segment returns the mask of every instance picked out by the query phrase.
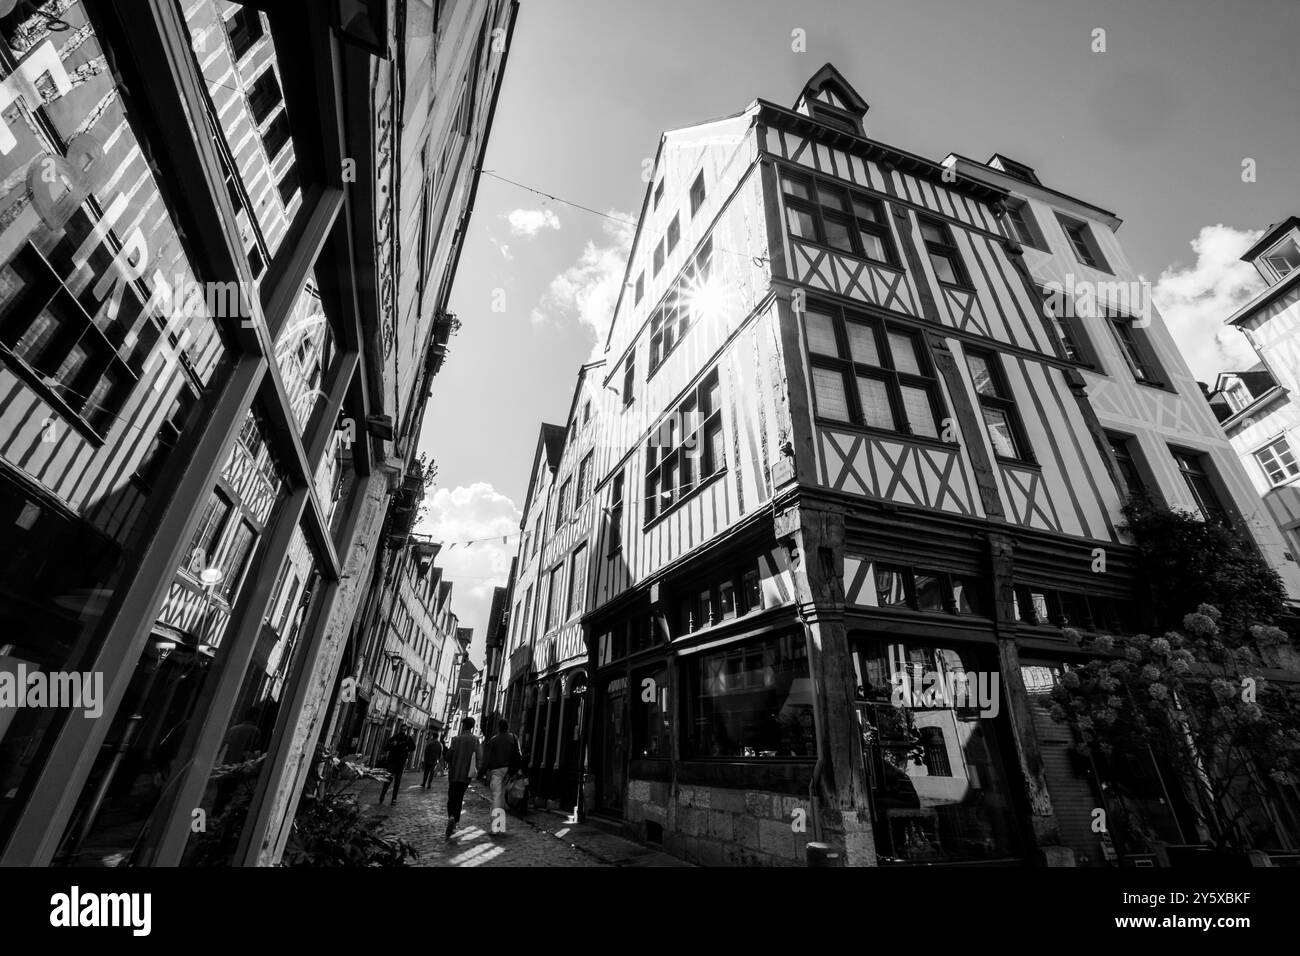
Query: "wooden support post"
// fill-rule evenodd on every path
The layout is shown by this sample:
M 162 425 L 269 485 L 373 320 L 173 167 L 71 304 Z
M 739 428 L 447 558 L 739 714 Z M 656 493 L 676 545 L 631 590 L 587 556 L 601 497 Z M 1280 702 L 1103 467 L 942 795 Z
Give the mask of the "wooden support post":
M 1014 540 L 1005 534 L 989 534 L 988 539 L 995 593 L 995 624 L 1002 695 L 1030 810 L 1029 824 L 1040 862 L 1049 866 L 1074 866 L 1074 851 L 1060 845 L 1059 829 L 1051 801 L 1041 749 L 1030 710 L 1031 704 L 1024 685 L 1015 634 L 1014 595 Z
M 861 733 L 854 708 L 855 679 L 844 616 L 843 576 L 844 528 L 843 513 L 796 502 L 773 516 L 778 546 L 788 549 L 799 613 L 805 628 L 809 654 L 809 670 L 814 690 L 814 716 L 821 767 L 818 795 L 820 802 L 821 840 L 841 848 L 847 866 L 874 866 L 876 858 Z

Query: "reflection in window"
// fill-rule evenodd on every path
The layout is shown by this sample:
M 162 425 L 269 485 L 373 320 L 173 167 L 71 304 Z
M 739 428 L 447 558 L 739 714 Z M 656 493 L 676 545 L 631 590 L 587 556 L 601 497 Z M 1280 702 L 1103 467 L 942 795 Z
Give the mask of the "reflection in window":
M 668 672 L 666 666 L 661 665 L 655 668 L 634 673 L 634 687 L 636 694 L 632 710 L 633 755 L 644 757 L 669 757 L 671 753 L 671 714 Z
M 876 812 L 876 847 L 882 863 L 898 864 L 1005 858 L 1018 852 L 1008 786 L 990 708 L 983 707 L 1000 691 L 995 672 L 980 669 L 973 652 L 927 645 L 858 639 L 854 656 L 858 685 L 858 718 Z M 941 688 L 936 694 L 924 695 L 927 687 Z M 898 690 L 906 686 L 913 696 L 905 697 Z M 966 694 L 951 691 L 962 686 L 970 689 Z
M 689 738 L 686 743 L 694 757 L 812 758 L 816 755 L 812 693 L 804 637 L 793 632 L 783 636 L 755 641 L 690 658 L 685 666 L 690 708 Z

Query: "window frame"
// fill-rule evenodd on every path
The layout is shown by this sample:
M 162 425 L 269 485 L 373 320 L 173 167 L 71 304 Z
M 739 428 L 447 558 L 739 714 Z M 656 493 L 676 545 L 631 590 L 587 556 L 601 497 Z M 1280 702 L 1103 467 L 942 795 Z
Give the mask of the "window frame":
M 569 562 L 570 569 L 564 618 L 565 621 L 571 620 L 574 616 L 583 612 L 585 604 L 586 583 L 588 572 L 588 544 L 584 542 L 572 551 Z M 578 575 L 578 566 L 580 556 L 582 561 L 582 574 Z
M 1103 306 L 1102 311 L 1123 361 L 1137 384 L 1158 388 L 1166 388 L 1164 371 L 1144 330 L 1136 326 L 1136 319 L 1110 306 Z
M 1218 520 L 1225 524 L 1231 524 L 1231 517 L 1221 497 L 1206 459 L 1208 453 L 1170 445 L 1169 450 L 1182 477 L 1186 488 L 1203 520 L 1207 521 Z
M 1252 454 L 1272 488 L 1280 487 L 1287 484 L 1300 475 L 1300 463 L 1291 447 L 1288 436 L 1284 433 L 1256 449 Z M 1270 466 L 1264 457 L 1266 454 L 1272 458 L 1280 475 L 1275 479 L 1270 470 Z M 1291 461 L 1289 466 L 1284 463 L 1283 456 L 1289 457 Z M 1284 447 L 1280 453 L 1274 449 L 1280 445 Z M 1295 469 L 1288 473 L 1287 468 Z
M 723 432 L 721 390 L 719 370 L 715 368 L 706 374 L 651 432 L 645 445 L 644 494 L 645 502 L 643 528 L 648 528 L 678 507 L 726 470 L 726 462 L 712 461 L 712 436 Z M 663 483 L 667 474 L 673 475 L 672 491 L 665 492 Z M 665 427 L 669 430 L 670 443 L 665 446 L 659 443 Z M 692 481 L 683 481 L 693 473 L 690 465 L 696 462 L 699 468 Z M 716 409 L 711 401 L 716 389 L 718 400 Z M 694 423 L 690 433 L 686 432 L 686 423 Z M 667 505 L 661 501 L 667 495 Z
M 691 307 L 690 285 L 709 278 L 712 272 L 713 236 L 708 236 L 701 243 L 699 249 L 684 267 L 680 276 L 674 281 L 649 316 L 649 353 L 646 380 L 650 380 L 696 323 Z
M 606 557 L 611 558 L 621 552 L 623 544 L 623 530 L 622 526 L 625 507 L 625 472 L 621 468 L 614 476 L 611 482 L 611 502 L 609 510 L 610 542 Z
M 821 300 L 810 300 L 802 315 L 806 345 L 805 352 L 810 367 L 839 372 L 850 418 L 847 422 L 826 415 L 819 409 L 815 386 L 809 381 L 814 417 L 819 423 L 852 426 L 883 434 L 902 435 L 919 440 L 940 441 L 943 420 L 948 417 L 938 373 L 923 330 L 864 310 L 847 308 Z M 868 423 L 858 388 L 858 378 L 885 382 L 894 428 L 886 428 Z M 905 387 L 923 390 L 928 398 L 936 434 L 932 436 L 916 431 L 908 418 L 902 392 Z M 809 313 L 830 315 L 839 353 L 833 357 L 812 350 L 807 331 Z M 854 359 L 848 329 L 850 324 L 868 329 L 878 357 L 885 364 L 877 366 Z M 921 374 L 898 369 L 890 335 L 903 335 L 911 340 Z
M 965 347 L 964 357 L 971 384 L 981 410 L 981 420 L 995 458 L 1001 462 L 1036 465 L 1037 461 L 1030 443 L 1015 399 L 998 353 L 989 349 Z M 985 414 L 986 410 L 999 411 L 1005 416 L 1016 453 L 1013 457 L 999 453 Z M 971 363 L 973 357 L 981 359 L 988 369 L 994 394 L 987 394 L 979 390 Z
M 828 180 L 805 171 L 780 168 L 779 183 L 785 208 L 784 227 L 791 238 L 813 243 L 839 253 L 850 255 L 902 272 L 897 242 L 891 226 L 888 206 L 883 200 L 848 185 Z M 809 237 L 796 235 L 790 224 L 789 212 L 792 208 L 812 217 L 815 236 Z M 846 229 L 850 247 L 846 249 L 829 241 L 826 225 L 828 211 L 833 219 Z M 879 242 L 884 251 L 883 259 L 867 253 L 863 235 L 870 235 Z M 874 208 L 879 214 L 879 220 L 858 215 L 858 202 Z M 787 190 L 787 183 L 800 182 L 810 197 L 805 199 Z M 823 191 L 828 195 L 837 194 L 838 204 L 833 207 L 822 199 Z
M 1085 220 L 1075 218 L 1057 211 L 1056 218 L 1075 259 L 1080 264 L 1104 273 L 1114 274 L 1092 231 L 1092 225 Z
M 1006 201 L 1006 210 L 1005 221 L 1008 225 L 1007 235 L 1021 245 L 1040 251 L 1045 251 L 1047 247 L 1028 200 L 1023 199 Z
M 918 213 L 916 217 L 917 225 L 931 268 L 937 282 L 942 286 L 970 291 L 975 290 L 949 224 L 942 219 L 935 216 Z M 941 278 L 935 263 L 936 257 L 946 260 L 957 281 L 949 281 Z M 939 230 L 941 239 L 931 239 L 926 237 L 925 230 L 927 226 Z
M 690 212 L 692 219 L 705 201 L 707 197 L 703 169 L 697 175 L 691 186 L 689 195 L 690 199 Z

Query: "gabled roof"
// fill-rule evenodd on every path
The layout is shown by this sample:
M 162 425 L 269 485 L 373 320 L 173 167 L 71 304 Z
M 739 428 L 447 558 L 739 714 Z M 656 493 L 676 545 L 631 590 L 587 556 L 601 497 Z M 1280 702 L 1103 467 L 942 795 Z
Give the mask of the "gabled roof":
M 553 474 L 558 467 L 563 449 L 566 427 L 543 422 L 540 428 L 530 471 L 530 479 L 521 515 L 519 529 L 524 530 L 528 512 L 535 493 L 538 473 L 543 453 L 548 467 Z
M 860 117 L 869 110 L 869 105 L 856 90 L 832 64 L 827 62 L 807 81 L 796 103 L 812 98 L 828 84 L 838 93 L 848 111 Z
M 1243 261 L 1251 262 L 1270 248 L 1276 241 L 1293 228 L 1300 228 L 1300 217 L 1292 215 L 1279 222 L 1272 224 L 1265 230 L 1263 235 L 1240 257 Z

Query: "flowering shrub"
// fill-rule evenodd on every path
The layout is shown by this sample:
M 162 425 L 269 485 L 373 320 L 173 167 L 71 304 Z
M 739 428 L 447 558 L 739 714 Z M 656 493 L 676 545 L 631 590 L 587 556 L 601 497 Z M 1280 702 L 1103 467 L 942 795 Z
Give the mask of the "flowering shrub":
M 1282 785 L 1292 782 L 1300 771 L 1300 692 L 1290 685 L 1275 685 L 1265 680 L 1258 644 L 1287 639 L 1276 627 L 1225 628 L 1222 613 L 1214 606 L 1203 604 L 1182 618 L 1182 627 L 1155 638 L 1142 634 L 1118 641 L 1108 636 L 1074 636 L 1098 657 L 1066 671 L 1051 695 L 1050 711 L 1054 719 L 1071 725 L 1081 754 L 1152 753 L 1172 778 L 1218 846 L 1235 849 L 1251 848 L 1254 839 L 1245 824 L 1270 796 L 1265 776 Z

